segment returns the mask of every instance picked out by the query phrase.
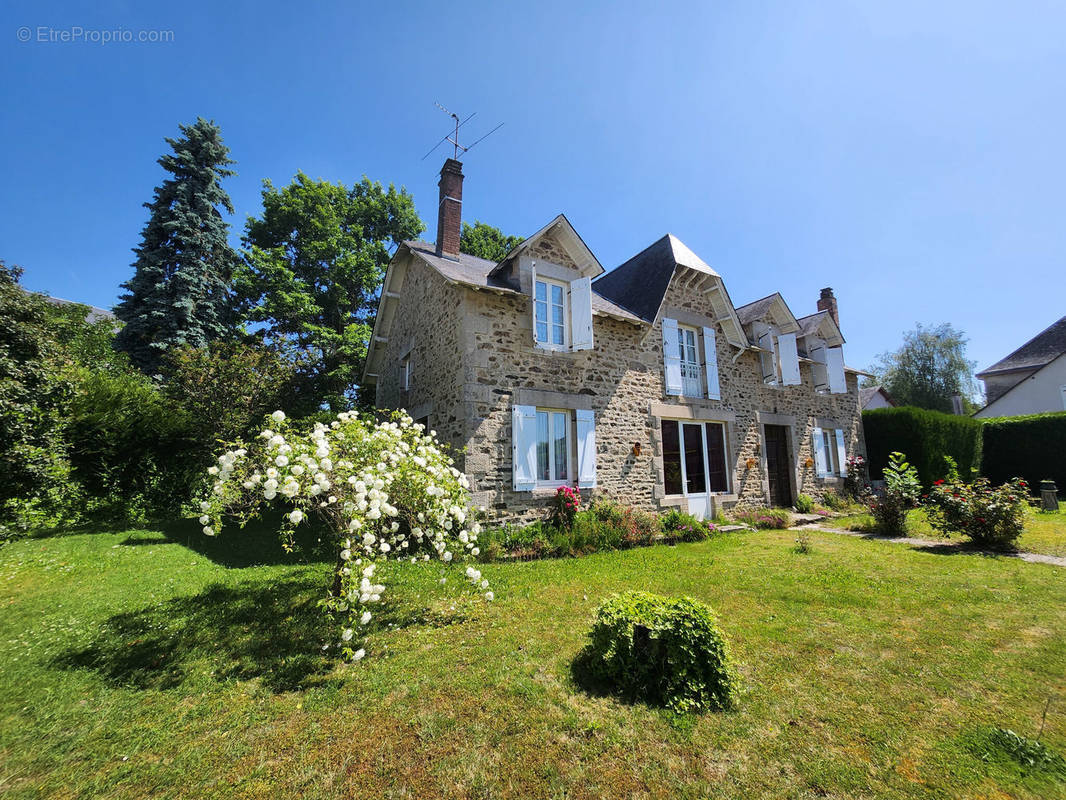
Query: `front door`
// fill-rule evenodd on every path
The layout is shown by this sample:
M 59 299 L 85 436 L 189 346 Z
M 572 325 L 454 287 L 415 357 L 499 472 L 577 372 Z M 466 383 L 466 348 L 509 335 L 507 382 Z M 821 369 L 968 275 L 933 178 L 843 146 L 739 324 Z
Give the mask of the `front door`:
M 764 433 L 770 501 L 771 505 L 777 507 L 788 507 L 792 506 L 791 468 L 788 450 L 788 427 L 779 425 L 765 425 Z

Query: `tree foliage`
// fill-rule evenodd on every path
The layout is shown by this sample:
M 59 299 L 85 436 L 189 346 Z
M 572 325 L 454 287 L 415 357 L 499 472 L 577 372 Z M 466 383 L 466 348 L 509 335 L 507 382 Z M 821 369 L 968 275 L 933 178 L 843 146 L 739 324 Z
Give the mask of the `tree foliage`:
M 474 226 L 463 222 L 460 238 L 460 252 L 495 262 L 502 261 L 510 251 L 525 239 L 519 236 L 506 236 L 500 229 L 480 221 L 475 221 Z
M 158 162 L 171 176 L 155 190 L 153 201 L 144 205 L 152 212 L 135 253 L 134 276 L 122 286 L 126 291 L 114 312 L 126 324 L 115 339 L 115 347 L 128 353 L 135 365 L 148 374 L 157 372 L 164 354 L 175 346 L 190 345 L 198 347 L 232 333 L 230 282 L 238 257 L 227 241 L 228 225 L 220 211 L 234 213 L 230 198 L 220 185 L 223 178 L 235 174 L 227 168 L 232 162 L 216 125 L 200 118 L 191 126 L 180 125 L 181 137 L 166 140 L 174 152 L 161 156 Z
M 235 283 L 242 319 L 262 325 L 265 338 L 276 345 L 289 344 L 308 355 L 307 375 L 310 393 L 334 409 L 347 408 L 366 353 L 378 296 L 390 256 L 390 247 L 421 232 L 425 228 L 415 209 L 412 197 L 404 190 L 363 179 L 352 187 L 310 178 L 299 172 L 292 183 L 279 190 L 266 180 L 262 193 L 263 211 L 260 218 L 249 217 L 244 235 L 245 258 Z
M 957 394 L 962 396 L 966 403 L 970 403 L 977 392 L 973 376 L 976 363 L 966 359 L 967 339 L 963 332 L 944 323 L 927 327 L 917 323 L 916 329 L 905 333 L 902 347 L 894 352 L 881 353 L 877 364 L 869 370 L 877 376 L 874 382 L 882 384 L 901 406 L 914 406 L 951 413 L 952 409 L 952 397 Z

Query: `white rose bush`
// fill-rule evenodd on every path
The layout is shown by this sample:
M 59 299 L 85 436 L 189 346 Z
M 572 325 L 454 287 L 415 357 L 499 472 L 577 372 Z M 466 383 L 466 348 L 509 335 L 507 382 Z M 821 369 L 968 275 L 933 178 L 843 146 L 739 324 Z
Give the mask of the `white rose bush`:
M 216 536 L 226 515 L 235 517 L 242 526 L 272 504 L 282 504 L 286 511 L 281 532 L 285 546 L 291 548 L 295 529 L 313 515 L 323 520 L 335 535 L 338 554 L 332 590 L 324 603 L 339 624 L 339 647 L 346 658 L 357 661 L 365 657 L 366 629 L 386 591 L 379 565 L 389 560 L 427 561 L 435 559 L 452 566 L 467 563 L 464 577 L 472 589 L 492 601 L 489 583 L 470 562 L 478 553 L 479 524 L 468 517 L 469 483 L 426 429 L 401 412 L 377 424 L 345 411 L 328 424 L 317 422 L 311 430 L 298 430 L 281 411 L 274 411 L 257 439 L 249 443 L 237 442 L 218 457 L 217 465 L 207 470 L 214 481 L 209 496 L 201 502 L 203 534 Z

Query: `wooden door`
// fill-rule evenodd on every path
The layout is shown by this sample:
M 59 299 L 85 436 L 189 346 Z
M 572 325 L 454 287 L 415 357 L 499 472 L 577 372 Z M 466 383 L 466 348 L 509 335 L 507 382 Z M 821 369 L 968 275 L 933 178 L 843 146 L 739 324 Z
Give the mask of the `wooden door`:
M 788 430 L 786 426 L 770 425 L 765 425 L 764 433 L 770 500 L 771 505 L 777 507 L 788 507 L 792 506 L 791 467 L 788 450 Z

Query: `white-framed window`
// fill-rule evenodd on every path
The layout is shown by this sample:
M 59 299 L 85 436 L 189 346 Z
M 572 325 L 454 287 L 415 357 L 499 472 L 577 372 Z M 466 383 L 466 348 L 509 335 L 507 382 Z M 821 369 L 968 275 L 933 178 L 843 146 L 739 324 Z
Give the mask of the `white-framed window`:
M 682 325 L 672 318 L 662 318 L 664 368 L 664 385 L 666 395 L 700 398 L 721 399 L 717 360 L 716 335 L 713 328 Z
M 409 353 L 401 359 L 400 366 L 400 386 L 403 391 L 409 391 L 411 387 L 411 355 Z
M 664 481 L 664 492 L 669 496 L 729 493 L 729 473 L 727 455 L 727 430 L 723 422 L 662 419 L 660 423 L 662 438 Z
M 565 410 L 545 409 L 538 408 L 536 414 L 536 440 L 537 464 L 536 481 L 538 486 L 568 485 L 572 481 L 572 434 L 571 413 Z
M 570 338 L 568 321 L 569 315 L 567 304 L 568 296 L 568 286 L 562 282 L 539 277 L 535 280 L 534 303 L 534 321 L 536 342 L 540 345 L 554 348 L 565 349 L 569 347 Z
M 698 353 L 699 332 L 696 328 L 680 325 L 677 330 L 682 384 L 681 395 L 689 397 L 703 397 L 705 393 L 705 387 L 703 381 L 703 375 Z
M 812 434 L 812 442 L 816 470 L 816 474 L 820 477 L 834 477 L 846 475 L 846 443 L 845 434 L 842 429 L 824 428 L 814 427 Z

